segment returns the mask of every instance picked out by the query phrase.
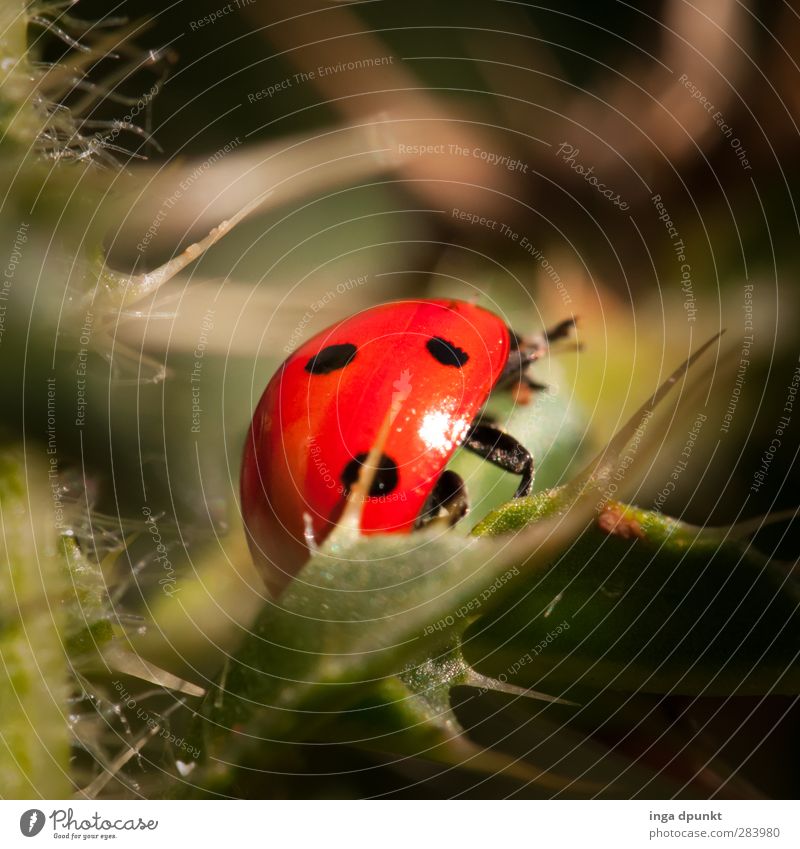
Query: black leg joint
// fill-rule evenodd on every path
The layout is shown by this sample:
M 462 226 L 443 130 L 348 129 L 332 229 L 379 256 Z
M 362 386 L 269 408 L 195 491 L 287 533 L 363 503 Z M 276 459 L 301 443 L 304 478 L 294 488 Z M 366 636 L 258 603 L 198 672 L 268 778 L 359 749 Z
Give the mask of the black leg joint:
M 463 446 L 505 471 L 523 476 L 514 497 L 522 497 L 530 494 L 533 484 L 533 460 L 528 450 L 512 436 L 492 425 L 480 423 L 472 426 Z
M 434 520 L 439 516 L 442 509 L 446 511 L 449 523 L 453 525 L 466 515 L 469 510 L 469 501 L 466 487 L 462 478 L 458 474 L 446 469 L 440 476 L 433 490 L 426 501 L 422 511 L 415 524 L 416 528 L 424 527 Z

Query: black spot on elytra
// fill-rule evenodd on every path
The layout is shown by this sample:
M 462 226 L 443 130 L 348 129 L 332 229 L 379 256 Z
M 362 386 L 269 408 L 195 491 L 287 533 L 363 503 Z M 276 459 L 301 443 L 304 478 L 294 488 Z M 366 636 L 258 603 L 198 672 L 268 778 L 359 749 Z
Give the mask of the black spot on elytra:
M 373 478 L 369 493 L 370 497 L 375 497 L 390 494 L 398 485 L 398 468 L 396 462 L 386 454 L 382 454 Z M 362 452 L 349 462 L 342 473 L 341 479 L 348 495 L 351 488 L 358 478 L 360 471 L 368 456 L 368 452 Z
M 427 349 L 434 358 L 443 365 L 460 368 L 469 360 L 469 355 L 464 351 L 456 346 L 452 343 L 440 337 L 433 337 L 426 344 Z
M 306 363 L 305 370 L 311 374 L 327 374 L 343 368 L 349 364 L 356 355 L 357 349 L 355 345 L 348 343 L 331 345 L 324 348 Z

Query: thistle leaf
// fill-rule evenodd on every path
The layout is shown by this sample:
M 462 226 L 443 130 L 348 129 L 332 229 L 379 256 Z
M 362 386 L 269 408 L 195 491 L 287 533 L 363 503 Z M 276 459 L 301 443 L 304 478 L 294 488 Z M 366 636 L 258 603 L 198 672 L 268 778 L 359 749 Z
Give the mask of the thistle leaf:
M 755 695 L 800 692 L 800 621 L 797 611 L 797 581 L 791 572 L 758 552 L 728 528 L 697 528 L 658 513 L 610 502 L 606 510 L 510 609 L 483 620 L 464 635 L 466 657 L 481 658 L 480 669 L 490 676 L 515 670 L 514 683 L 551 692 L 597 692 L 602 689 L 700 695 Z M 559 490 L 513 502 L 486 519 L 475 531 L 482 535 L 504 534 L 563 510 L 564 492 Z M 555 639 L 550 638 L 554 623 L 566 621 L 569 627 Z
M 203 712 L 207 720 L 205 750 L 211 762 L 224 759 L 226 767 L 217 766 L 219 781 L 233 764 L 245 764 L 256 755 L 262 765 L 284 743 L 326 735 L 326 726 L 390 681 L 399 679 L 406 690 L 417 666 L 449 653 L 453 638 L 476 615 L 489 609 L 539 570 L 590 520 L 591 506 L 584 500 L 555 522 L 542 522 L 506 545 L 434 531 L 401 538 L 392 536 L 353 539 L 348 535 L 334 533 L 330 543 L 314 557 L 281 597 L 280 605 L 269 603 L 258 617 L 244 645 L 228 666 L 223 688 L 208 696 Z
M 67 584 L 66 575 L 56 554 L 56 533 L 53 507 L 49 497 L 46 467 L 35 458 L 15 448 L 4 448 L 0 453 L 0 628 L 0 783 L 4 798 L 65 798 L 71 791 L 68 775 L 70 733 L 65 713 L 68 695 L 67 661 L 62 642 L 65 620 L 61 602 Z

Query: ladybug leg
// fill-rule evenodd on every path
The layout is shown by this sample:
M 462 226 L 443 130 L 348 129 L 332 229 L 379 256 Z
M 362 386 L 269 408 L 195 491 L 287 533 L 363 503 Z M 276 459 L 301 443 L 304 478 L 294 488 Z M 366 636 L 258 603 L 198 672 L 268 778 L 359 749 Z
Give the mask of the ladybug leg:
M 463 446 L 502 469 L 523 476 L 514 497 L 523 497 L 530 493 L 533 483 L 533 460 L 529 451 L 513 437 L 491 424 L 481 423 L 472 426 Z
M 576 319 L 572 317 L 562 321 L 540 334 L 530 337 L 523 337 L 518 340 L 521 361 L 523 366 L 529 365 L 544 356 L 554 343 L 569 337 L 576 324 Z
M 576 318 L 570 318 L 562 321 L 545 332 L 529 337 L 520 337 L 512 333 L 512 348 L 505 368 L 497 383 L 497 389 L 520 389 L 525 399 L 526 390 L 541 391 L 548 387 L 536 381 L 528 375 L 529 367 L 544 356 L 549 350 L 552 344 L 569 336 L 576 324 Z
M 571 317 L 560 322 L 553 327 L 545 331 L 543 335 L 531 341 L 527 350 L 523 345 L 521 367 L 522 373 L 521 382 L 530 392 L 548 391 L 549 386 L 534 379 L 529 375 L 528 370 L 532 364 L 548 352 L 553 344 L 563 339 L 569 338 L 576 325 L 576 317 Z M 580 343 L 576 343 L 575 351 L 581 349 Z
M 415 525 L 416 528 L 425 527 L 433 521 L 438 518 L 442 509 L 446 510 L 448 523 L 453 525 L 466 515 L 469 510 L 469 502 L 466 487 L 462 478 L 456 473 L 446 469 L 440 476 L 433 490 L 429 496 Z
M 549 389 L 548 385 L 535 380 L 526 373 L 523 373 L 519 380 L 513 383 L 510 387 L 514 401 L 523 406 L 529 404 L 535 392 L 543 392 Z
M 548 345 L 555 341 L 569 336 L 576 324 L 576 319 L 572 317 L 560 322 L 552 328 L 546 331 L 544 335 Z

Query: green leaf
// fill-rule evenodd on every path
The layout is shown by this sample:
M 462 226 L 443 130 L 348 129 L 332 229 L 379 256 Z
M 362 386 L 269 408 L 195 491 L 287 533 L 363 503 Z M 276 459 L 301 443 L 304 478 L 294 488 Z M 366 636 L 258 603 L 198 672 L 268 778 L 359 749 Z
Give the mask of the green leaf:
M 259 764 L 279 753 L 282 744 L 326 735 L 326 727 L 341 721 L 340 712 L 376 696 L 381 687 L 408 687 L 413 667 L 449 654 L 454 636 L 476 615 L 483 613 L 520 587 L 588 522 L 592 508 L 584 500 L 555 525 L 545 522 L 506 543 L 463 538 L 435 529 L 410 536 L 352 538 L 340 528 L 323 551 L 313 558 L 276 604 L 268 604 L 257 619 L 240 651 L 227 667 L 220 689 L 208 696 L 203 711 L 206 721 L 204 751 L 207 757 L 236 765 L 258 756 Z M 229 766 L 218 766 L 216 781 L 225 783 Z M 367 737 L 370 724 L 368 712 L 360 715 Z M 417 722 L 422 737 L 430 732 Z
M 613 516 L 611 535 L 595 523 L 510 607 L 474 625 L 464 636 L 465 655 L 488 675 L 503 675 L 518 685 L 576 697 L 608 688 L 616 690 L 727 696 L 800 692 L 800 668 L 795 661 L 800 651 L 800 621 L 797 610 L 797 586 L 789 571 L 767 559 L 728 529 L 700 529 L 656 513 L 612 503 L 600 520 Z M 486 519 L 475 531 L 484 534 L 505 533 L 563 508 L 562 490 L 510 504 Z
M 62 643 L 64 613 L 61 604 L 67 586 L 66 574 L 56 553 L 56 530 L 46 467 L 33 456 L 24 454 L 21 448 L 0 449 L 0 605 L 0 784 L 4 798 L 63 798 L 71 793 L 68 769 L 70 734 L 65 712 L 69 694 L 66 658 Z

